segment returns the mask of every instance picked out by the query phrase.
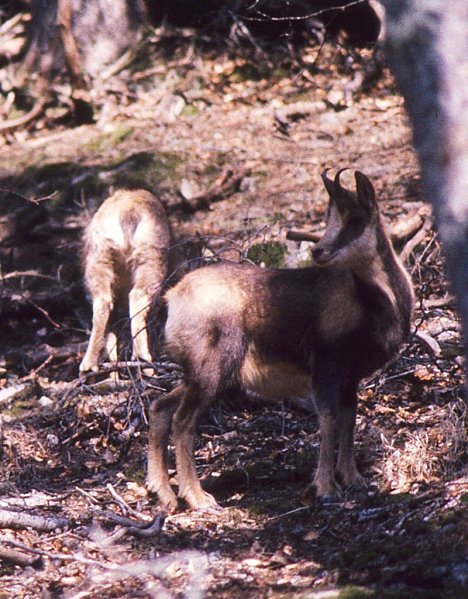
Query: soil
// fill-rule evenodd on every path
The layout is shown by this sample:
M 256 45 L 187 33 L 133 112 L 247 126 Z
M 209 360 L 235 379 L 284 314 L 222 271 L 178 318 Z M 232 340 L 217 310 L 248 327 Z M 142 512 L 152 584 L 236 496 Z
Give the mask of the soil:
M 188 37 L 165 31 L 151 45 L 151 56 L 94 91 L 95 123 L 73 127 L 63 107 L 52 106 L 29 128 L 5 132 L 0 150 L 1 359 L 0 398 L 1 421 L 0 522 L 8 520 L 0 536 L 0 549 L 15 550 L 32 559 L 25 565 L 0 557 L 0 597 L 129 597 L 460 598 L 466 595 L 468 571 L 463 520 L 468 495 L 462 391 L 462 347 L 459 322 L 443 271 L 442 251 L 421 191 L 419 172 L 401 99 L 387 68 L 368 92 L 354 84 L 373 59 L 369 50 L 351 52 L 335 44 L 305 47 L 299 57 L 286 54 L 255 57 L 253 52 L 194 48 Z M 316 467 L 319 442 L 315 417 L 288 404 L 268 405 L 230 398 L 213 408 L 201 423 L 196 455 L 199 472 L 224 509 L 219 512 L 192 512 L 184 508 L 155 523 L 156 533 L 143 537 L 137 523 L 148 524 L 162 512 L 145 487 L 148 404 L 177 383 L 180 372 L 156 347 L 158 377 L 149 378 L 132 369 L 122 371 L 117 384 L 103 375 L 78 378 L 78 365 L 89 337 L 90 309 L 82 284 L 80 253 L 82 229 L 100 202 L 118 187 L 147 187 L 156 193 L 166 205 L 176 237 L 203 242 L 205 260 L 248 258 L 270 266 L 302 266 L 310 262 L 310 244 L 285 239 L 292 228 L 320 233 L 326 214 L 326 197 L 319 174 L 327 167 L 360 169 L 373 181 L 387 226 L 394 232 L 419 218 L 419 226 L 399 238 L 418 298 L 412 336 L 395 361 L 362 384 L 356 435 L 358 463 L 371 485 L 364 491 L 347 490 L 337 504 L 305 503 L 302 494 Z M 240 172 L 232 188 L 219 195 L 207 193 L 204 204 L 191 210 L 190 200 Z M 50 530 L 40 530 L 39 517 L 55 518 Z M 128 517 L 134 525 L 114 522 L 112 514 Z M 35 517 L 32 525 L 20 525 L 24 514 Z M 351 174 L 342 174 L 350 186 Z

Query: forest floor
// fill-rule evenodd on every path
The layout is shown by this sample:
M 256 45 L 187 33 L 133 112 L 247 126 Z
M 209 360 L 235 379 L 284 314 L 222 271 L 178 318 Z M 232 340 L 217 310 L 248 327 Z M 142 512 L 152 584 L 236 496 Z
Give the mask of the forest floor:
M 7 131 L 0 139 L 1 368 L 0 373 L 1 452 L 0 467 L 0 598 L 163 597 L 425 598 L 460 598 L 467 595 L 468 569 L 463 523 L 468 495 L 462 393 L 462 345 L 459 323 L 443 271 L 443 255 L 424 199 L 402 101 L 387 69 L 367 93 L 353 84 L 372 57 L 365 49 L 352 56 L 343 48 L 330 44 L 305 48 L 299 58 L 284 54 L 275 58 L 193 47 L 189 38 L 165 30 L 154 43 L 151 58 L 94 90 L 95 123 L 77 126 L 64 122 L 67 110 L 51 106 L 29 129 Z M 321 232 L 327 200 L 319 174 L 327 167 L 360 169 L 374 182 L 385 222 L 399 238 L 417 295 L 413 335 L 394 363 L 362 384 L 356 434 L 358 464 L 372 485 L 365 492 L 345 494 L 341 503 L 304 505 L 300 497 L 316 466 L 318 450 L 317 422 L 313 415 L 302 413 L 287 404 L 271 406 L 231 400 L 214 407 L 201 423 L 196 459 L 200 474 L 224 508 L 220 513 L 180 511 L 162 521 L 156 499 L 145 488 L 148 404 L 178 381 L 178 370 L 159 354 L 157 378 L 124 371 L 118 384 L 100 376 L 78 378 L 78 366 L 89 335 L 90 309 L 83 288 L 79 256 L 82 230 L 99 203 L 117 187 L 142 186 L 152 189 L 166 205 L 177 238 L 203 242 L 205 259 L 251 259 L 274 266 L 302 266 L 310 261 L 309 244 L 285 239 L 291 229 Z M 205 200 L 193 210 L 189 201 L 198 195 Z M 116 523 L 115 515 L 133 521 Z

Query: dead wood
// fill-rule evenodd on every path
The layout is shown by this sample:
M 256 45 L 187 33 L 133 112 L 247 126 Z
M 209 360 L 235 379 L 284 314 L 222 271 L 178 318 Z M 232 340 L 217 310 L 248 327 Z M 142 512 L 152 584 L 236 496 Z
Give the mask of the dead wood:
M 413 237 L 416 233 L 423 225 L 425 221 L 423 215 L 418 212 L 406 218 L 399 219 L 395 224 L 391 226 L 389 232 L 393 243 L 397 245 L 402 243 Z
M 21 567 L 32 567 L 37 568 L 42 565 L 42 558 L 39 556 L 31 556 L 19 551 L 14 550 L 5 548 L 0 546 L 0 561 L 8 562 Z
M 48 360 L 48 363 L 55 362 L 64 361 L 71 357 L 75 357 L 79 353 L 84 352 L 86 348 L 86 342 L 81 342 L 68 344 L 58 347 L 54 347 L 46 343 L 42 344 L 30 352 L 23 353 L 19 356 L 17 352 L 10 352 L 5 358 L 5 367 L 13 367 L 17 365 L 19 360 L 24 361 L 31 368 L 39 366 Z
M 97 517 L 117 524 L 124 527 L 126 533 L 127 533 L 140 538 L 150 538 L 158 535 L 161 533 L 166 517 L 166 513 L 162 512 L 157 515 L 150 521 L 143 522 L 116 514 L 110 511 L 104 511 L 97 513 L 95 511 Z
M 424 307 L 427 309 L 447 306 L 453 303 L 455 299 L 453 295 L 448 294 L 442 297 L 430 299 L 424 301 Z
M 204 191 L 189 197 L 185 196 L 181 191 L 182 201 L 170 207 L 168 212 L 173 212 L 177 210 L 181 210 L 188 213 L 193 213 L 200 210 L 209 210 L 211 203 L 220 201 L 239 190 L 240 182 L 250 173 L 250 169 L 244 168 L 234 171 L 228 167 L 220 176 L 211 187 Z
M 315 243 L 319 241 L 322 235 L 321 233 L 314 232 L 310 231 L 296 230 L 289 230 L 286 234 L 286 239 L 293 241 L 299 241 L 297 242 L 305 241 Z
M 35 382 L 30 382 L 28 383 L 22 383 L 11 387 L 7 387 L 0 390 L 0 406 L 10 403 L 10 402 L 28 397 L 35 389 Z
M 29 112 L 22 116 L 11 120 L 0 123 L 0 132 L 4 132 L 13 130 L 18 128 L 23 127 L 39 117 L 43 113 L 47 103 L 45 100 L 42 99 L 37 101 L 33 107 Z
M 409 239 L 412 240 L 418 231 L 425 226 L 426 222 L 430 222 L 425 230 L 430 226 L 431 222 L 426 220 L 420 213 L 417 213 L 407 219 L 402 219 L 389 229 L 389 234 L 393 245 L 398 246 Z M 286 235 L 286 239 L 299 242 L 304 241 L 315 243 L 320 240 L 322 233 L 312 231 L 296 230 L 289 230 Z M 410 249 L 409 253 L 416 246 L 408 245 Z M 405 256 L 409 255 L 405 247 Z M 417 241 L 416 245 L 421 241 Z
M 48 279 L 49 280 L 56 280 L 56 278 L 49 275 L 45 275 L 35 270 L 28 270 L 26 271 L 16 271 L 5 273 L 0 273 L 0 280 L 6 280 L 14 278 L 31 277 Z
M 58 0 L 57 14 L 61 40 L 63 45 L 64 57 L 67 69 L 69 73 L 72 85 L 79 89 L 86 89 L 86 83 L 83 74 L 78 50 L 75 39 L 72 32 L 72 8 L 70 0 Z
M 425 332 L 421 331 L 416 331 L 415 337 L 424 344 L 435 357 L 440 357 L 442 352 L 439 344 L 432 336 Z
M 400 257 L 403 262 L 407 262 L 410 256 L 413 251 L 425 238 L 428 232 L 432 228 L 432 223 L 431 219 L 426 219 L 423 225 L 418 231 L 406 244 L 400 254 Z
M 39 531 L 44 532 L 52 531 L 58 528 L 64 528 L 68 527 L 69 523 L 68 519 L 63 517 L 57 517 L 36 515 L 12 510 L 0 509 L 0 528 L 8 528 L 16 530 L 20 530 L 26 528 L 32 528 Z

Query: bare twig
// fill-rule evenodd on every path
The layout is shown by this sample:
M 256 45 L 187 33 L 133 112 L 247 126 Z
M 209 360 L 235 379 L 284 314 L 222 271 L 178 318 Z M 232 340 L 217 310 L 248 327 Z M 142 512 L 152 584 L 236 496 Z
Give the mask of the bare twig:
M 16 271 L 5 273 L 0 273 L 0 280 L 7 280 L 12 278 L 31 277 L 42 278 L 52 280 L 56 280 L 55 278 L 49 275 L 45 275 L 34 270 L 28 270 L 26 271 Z

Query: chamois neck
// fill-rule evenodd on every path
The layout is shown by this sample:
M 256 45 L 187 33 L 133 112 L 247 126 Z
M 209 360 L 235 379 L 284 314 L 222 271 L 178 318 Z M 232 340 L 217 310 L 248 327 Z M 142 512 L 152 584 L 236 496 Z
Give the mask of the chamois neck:
M 395 253 L 391 243 L 383 229 L 379 227 L 376 232 L 376 245 L 375 252 L 365 261 L 358 263 L 352 270 L 353 274 L 357 280 L 369 290 L 373 290 L 376 296 L 377 304 L 380 308 L 385 304 L 395 310 L 401 309 L 402 304 L 406 303 L 411 311 L 413 298 L 409 276 Z

